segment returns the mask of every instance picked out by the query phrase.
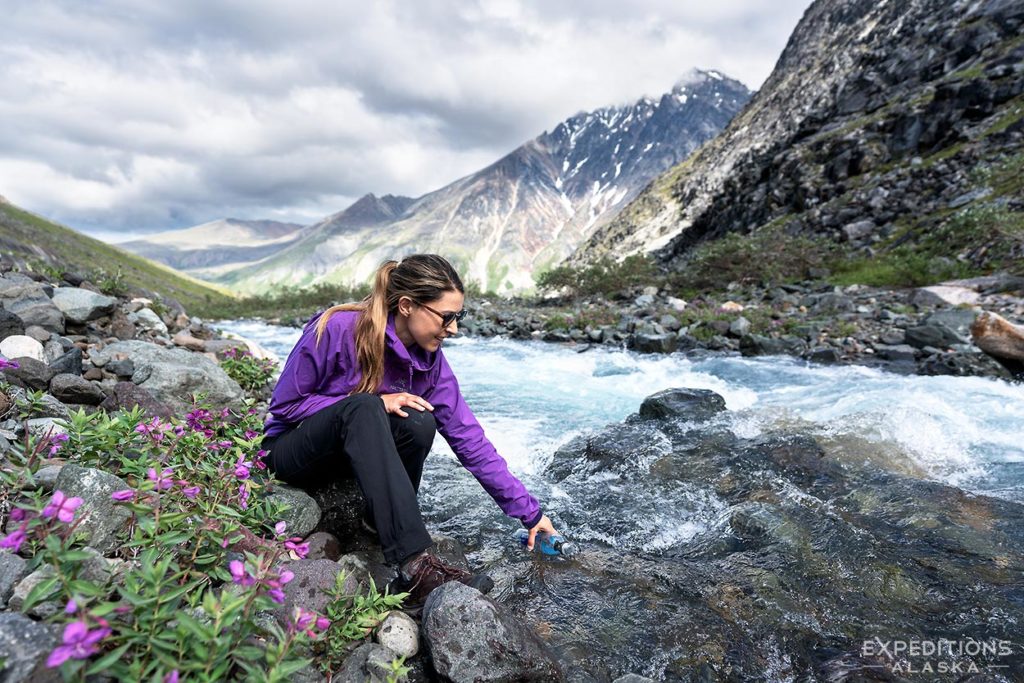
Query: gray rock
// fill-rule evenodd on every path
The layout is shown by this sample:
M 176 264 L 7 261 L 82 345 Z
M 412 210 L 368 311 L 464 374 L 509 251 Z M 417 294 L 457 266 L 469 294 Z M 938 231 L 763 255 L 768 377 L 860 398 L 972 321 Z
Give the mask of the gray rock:
M 713 391 L 703 389 L 673 388 L 656 393 L 644 399 L 639 410 L 640 417 L 647 419 L 661 419 L 676 418 L 697 421 L 707 420 L 726 409 L 725 399 Z
M 417 654 L 419 650 L 419 629 L 415 621 L 405 613 L 392 610 L 376 630 L 375 635 L 376 641 L 389 649 L 399 656 L 411 657 Z
M 650 294 L 643 294 L 635 298 L 634 305 L 638 307 L 644 307 L 652 305 L 654 302 L 654 296 Z
M 78 577 L 102 585 L 108 583 L 114 574 L 111 564 L 94 548 L 88 547 L 82 550 L 91 557 L 79 562 Z M 33 589 L 40 584 L 56 575 L 56 571 L 52 565 L 43 565 L 18 582 L 14 588 L 8 604 L 12 610 L 23 610 L 25 601 Z M 28 609 L 27 614 L 40 619 L 47 618 L 59 612 L 65 607 L 65 603 L 58 600 L 50 600 L 37 603 Z
M 842 237 L 846 241 L 854 241 L 862 239 L 874 233 L 877 229 L 877 225 L 871 220 L 861 220 L 846 225 L 841 228 Z
M 332 534 L 321 531 L 316 532 L 305 538 L 305 542 L 309 547 L 309 552 L 306 559 L 327 559 L 333 561 L 338 561 L 342 555 L 340 543 L 338 539 Z
M 76 512 L 76 519 L 81 518 L 76 530 L 85 536 L 89 545 L 105 553 L 118 547 L 122 541 L 118 536 L 130 518 L 130 512 L 122 506 L 116 505 L 111 499 L 111 494 L 115 491 L 131 488 L 125 481 L 114 475 L 97 469 L 81 467 L 73 464 L 69 464 L 64 467 L 57 480 L 56 488 L 68 496 L 77 496 L 83 498 L 83 503 Z
M 654 683 L 653 679 L 630 673 L 615 679 L 612 683 Z
M 293 619 L 293 612 L 297 606 L 325 615 L 329 599 L 326 591 L 334 589 L 337 576 L 342 572 L 342 567 L 336 562 L 324 559 L 314 560 L 305 559 L 289 562 L 284 566 L 294 574 L 294 578 L 283 586 L 284 602 L 275 608 L 274 614 L 284 626 Z M 345 590 L 347 594 L 354 594 L 358 586 L 357 578 L 350 575 L 345 578 Z
M 76 347 L 58 357 L 49 364 L 52 371 L 56 374 L 66 374 L 81 375 L 83 371 L 82 358 L 82 350 Z
M 67 322 L 81 324 L 112 313 L 117 302 L 116 298 L 74 287 L 59 287 L 54 290 L 52 301 L 61 310 Z
M 37 325 L 30 325 L 25 327 L 25 334 L 42 343 L 44 343 L 50 340 L 54 333 Z
M 675 333 L 653 334 L 641 334 L 633 334 L 630 338 L 629 348 L 641 353 L 670 353 L 674 351 L 678 348 L 678 340 Z
M 340 682 L 365 683 L 386 683 L 389 679 L 391 668 L 390 664 L 396 657 L 395 653 L 381 645 L 373 643 L 365 643 L 354 650 L 346 659 L 342 667 L 333 678 Z
M 120 360 L 112 360 L 106 364 L 105 369 L 109 372 L 121 377 L 131 378 L 135 371 L 135 366 L 132 360 L 128 359 L 122 359 Z
M 148 308 L 143 308 L 138 311 L 129 315 L 128 319 L 140 328 L 149 331 L 153 331 L 161 335 L 166 335 L 168 332 L 168 328 L 161 318 L 155 312 Z
M 963 343 L 963 339 L 944 325 L 934 325 L 926 324 L 906 328 L 905 334 L 906 343 L 917 348 L 932 347 L 936 349 L 943 349 L 953 344 Z
M 750 321 L 743 316 L 739 316 L 729 324 L 728 333 L 736 337 L 741 337 L 749 333 L 751 326 Z
M 67 406 L 48 393 L 44 393 L 38 403 L 38 409 L 29 417 L 49 417 L 63 419 L 67 419 L 71 416 Z M 18 387 L 12 387 L 7 391 L 12 400 L 16 401 L 20 399 L 25 399 L 27 393 L 25 389 Z
M 55 373 L 47 364 L 32 357 L 21 357 L 16 359 L 19 364 L 19 368 L 5 368 L 2 373 L 14 383 L 22 385 L 27 389 L 42 391 L 46 390 Z
M 771 338 L 758 335 L 747 335 L 740 339 L 739 351 L 745 356 L 799 354 L 806 350 L 807 345 L 804 340 L 791 337 Z
M 0 339 L 16 335 L 25 335 L 25 326 L 20 317 L 13 313 L 4 309 L 0 309 Z
M 46 668 L 46 659 L 59 642 L 53 627 L 38 623 L 21 614 L 13 613 L 0 613 L 0 660 L 4 665 L 1 673 L 4 683 L 58 683 L 63 680 L 58 669 Z
M 64 333 L 64 315 L 50 298 L 42 285 L 19 273 L 9 273 L 0 278 L 0 302 L 3 308 L 17 315 L 26 326 L 37 325 L 52 332 Z
M 917 289 L 911 299 L 911 303 L 921 306 L 955 306 L 963 304 L 973 305 L 979 301 L 980 295 L 972 289 L 961 287 L 945 285 L 936 285 Z
M 44 438 L 49 435 L 67 434 L 67 429 L 61 421 L 51 417 L 44 417 L 42 418 L 33 418 L 26 421 L 29 433 L 38 438 Z
M 520 619 L 508 613 L 496 603 L 473 588 L 457 582 L 449 582 L 432 591 L 425 604 L 422 625 L 437 673 L 456 683 L 499 681 L 563 681 L 564 677 L 557 663 L 544 644 Z
M 50 381 L 50 391 L 57 399 L 67 403 L 94 405 L 100 404 L 106 397 L 98 385 L 76 374 L 58 374 Z
M 66 353 L 61 343 L 54 339 L 52 339 L 43 343 L 44 349 L 44 358 L 47 363 L 52 363 Z
M 835 348 L 827 347 L 819 347 L 812 350 L 808 356 L 808 359 L 815 363 L 832 364 L 838 362 L 840 359 L 840 354 Z
M 35 481 L 44 491 L 52 492 L 56 487 L 56 483 L 64 466 L 63 464 L 56 464 L 54 465 L 47 465 L 40 468 L 35 474 Z
M 205 356 L 179 348 L 167 349 L 148 342 L 135 340 L 116 342 L 91 355 L 94 365 L 101 366 L 121 356 L 131 359 L 136 368 L 132 381 L 148 390 L 156 399 L 178 412 L 185 412 L 191 405 L 191 395 L 199 393 L 204 393 L 213 406 L 227 406 L 239 404 L 244 397 L 243 391 L 215 362 Z
M 40 342 L 26 335 L 14 335 L 5 338 L 0 343 L 0 354 L 9 359 L 13 359 L 27 357 L 41 362 L 45 362 L 44 346 Z
M 138 405 L 147 416 L 169 419 L 175 415 L 174 411 L 165 404 L 159 401 L 146 389 L 131 382 L 117 382 L 113 387 L 112 391 L 99 406 L 110 413 L 121 409 L 131 410 Z M 111 361 L 110 365 L 124 361 Z
M 289 507 L 279 516 L 286 522 L 288 535 L 304 537 L 317 528 L 321 518 L 321 508 L 311 496 L 303 490 L 284 484 L 276 484 L 273 492 L 266 496 L 267 500 L 273 503 L 284 504 Z
M 876 351 L 881 358 L 891 361 L 913 361 L 916 357 L 916 351 L 914 347 L 907 344 L 898 344 L 894 345 L 876 345 Z
M 12 595 L 14 587 L 27 573 L 27 561 L 19 556 L 7 551 L 0 552 L 0 609 L 6 608 L 7 602 Z
M 666 330 L 676 332 L 683 326 L 676 316 L 669 314 L 664 314 L 659 319 L 659 324 Z

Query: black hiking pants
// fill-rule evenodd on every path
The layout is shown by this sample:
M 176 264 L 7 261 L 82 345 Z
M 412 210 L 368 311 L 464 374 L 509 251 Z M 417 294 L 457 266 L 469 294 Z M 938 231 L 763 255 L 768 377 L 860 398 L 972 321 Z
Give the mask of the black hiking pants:
M 309 488 L 321 485 L 331 480 L 354 475 L 367 504 L 369 516 L 378 531 L 385 560 L 395 564 L 431 546 L 432 542 L 420 514 L 417 497 L 424 461 L 433 443 L 436 427 L 433 414 L 406 406 L 407 418 L 387 413 L 382 399 L 375 395 L 360 393 L 345 398 L 317 412 L 288 431 L 264 441 L 264 446 L 269 452 L 266 462 L 278 478 L 294 486 Z

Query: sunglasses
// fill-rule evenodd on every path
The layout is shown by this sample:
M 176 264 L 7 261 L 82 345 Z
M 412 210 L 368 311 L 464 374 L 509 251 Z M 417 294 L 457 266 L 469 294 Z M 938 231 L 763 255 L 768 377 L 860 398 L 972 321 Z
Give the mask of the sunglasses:
M 466 309 L 456 312 L 445 312 L 443 313 L 425 304 L 419 304 L 419 305 L 437 315 L 441 318 L 442 325 L 443 329 L 449 327 L 453 322 L 457 322 L 461 323 L 467 313 Z

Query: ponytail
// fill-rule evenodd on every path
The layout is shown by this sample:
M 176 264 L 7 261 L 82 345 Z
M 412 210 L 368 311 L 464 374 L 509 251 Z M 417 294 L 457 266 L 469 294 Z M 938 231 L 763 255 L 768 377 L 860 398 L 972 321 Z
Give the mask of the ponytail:
M 362 374 L 360 381 L 352 393 L 375 393 L 383 380 L 387 322 L 391 312 L 397 310 L 398 302 L 403 295 L 418 303 L 424 303 L 438 299 L 447 291 L 457 291 L 464 294 L 462 282 L 450 263 L 442 257 L 429 254 L 414 254 L 403 259 L 401 263 L 391 260 L 384 262 L 376 272 L 371 293 L 360 302 L 336 305 L 329 308 L 320 316 L 315 326 L 316 344 L 320 342 L 331 316 L 338 311 L 360 311 L 355 332 L 357 358 Z

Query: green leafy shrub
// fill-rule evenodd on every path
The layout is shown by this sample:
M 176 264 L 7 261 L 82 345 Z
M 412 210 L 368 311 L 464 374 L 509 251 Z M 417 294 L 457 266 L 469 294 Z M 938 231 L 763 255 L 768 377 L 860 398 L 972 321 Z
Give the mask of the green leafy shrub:
M 632 255 L 620 262 L 607 257 L 585 267 L 558 266 L 540 275 L 536 280 L 537 288 L 542 291 L 559 291 L 566 289 L 574 295 L 583 296 L 601 295 L 608 297 L 620 296 L 639 286 L 657 284 L 658 272 L 653 260 L 645 255 Z
M 225 353 L 225 357 L 220 364 L 227 374 L 233 379 L 247 392 L 254 392 L 260 390 L 272 380 L 277 370 L 277 363 L 270 359 L 259 359 L 255 357 L 248 351 L 238 351 L 234 349 L 228 349 Z

